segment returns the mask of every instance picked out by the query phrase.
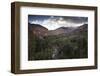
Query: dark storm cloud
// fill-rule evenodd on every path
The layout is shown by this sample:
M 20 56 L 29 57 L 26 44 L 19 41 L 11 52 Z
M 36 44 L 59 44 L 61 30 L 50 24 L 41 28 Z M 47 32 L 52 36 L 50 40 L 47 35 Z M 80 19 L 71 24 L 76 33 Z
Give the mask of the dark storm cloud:
M 88 22 L 88 17 L 73 17 L 69 16 L 71 17 L 68 16 L 63 18 L 66 19 L 64 20 L 75 23 L 79 23 Z

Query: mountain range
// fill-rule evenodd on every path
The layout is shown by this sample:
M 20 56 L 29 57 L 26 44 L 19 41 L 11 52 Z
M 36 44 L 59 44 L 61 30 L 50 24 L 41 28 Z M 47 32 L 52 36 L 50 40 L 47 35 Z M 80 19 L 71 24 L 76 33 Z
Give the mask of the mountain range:
M 30 24 L 29 22 L 28 27 L 28 60 L 42 60 L 57 59 L 67 59 L 82 58 L 87 58 L 88 56 L 88 50 L 87 52 L 88 44 L 88 24 L 84 24 L 77 27 L 61 27 L 54 30 L 49 30 L 41 25 L 37 24 Z
M 32 33 L 33 32 L 34 35 L 39 36 L 48 36 L 61 35 L 68 35 L 81 34 L 83 32 L 87 32 L 88 26 L 87 24 L 84 24 L 80 26 L 76 27 L 61 27 L 54 30 L 49 30 L 41 25 L 37 24 L 29 24 L 29 29 Z

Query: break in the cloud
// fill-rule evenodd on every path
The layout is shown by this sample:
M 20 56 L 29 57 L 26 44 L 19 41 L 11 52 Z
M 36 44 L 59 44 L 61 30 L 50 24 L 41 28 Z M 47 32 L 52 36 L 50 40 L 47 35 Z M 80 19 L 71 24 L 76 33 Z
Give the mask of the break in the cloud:
M 34 15 L 29 15 L 28 18 L 28 22 L 32 24 L 39 24 L 47 28 L 49 29 L 47 30 L 54 30 L 60 27 L 74 27 L 81 26 L 83 24 L 88 22 L 88 18 L 86 17 L 78 17 L 64 16 L 48 16 Z

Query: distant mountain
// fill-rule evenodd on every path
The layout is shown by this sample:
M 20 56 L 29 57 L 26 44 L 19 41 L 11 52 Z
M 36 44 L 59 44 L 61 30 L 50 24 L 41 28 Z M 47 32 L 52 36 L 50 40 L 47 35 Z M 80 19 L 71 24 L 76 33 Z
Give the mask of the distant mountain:
M 67 34 L 74 30 L 76 28 L 72 27 L 61 27 L 55 30 L 52 30 L 48 31 L 48 35 L 59 35 L 67 33 L 65 34 Z
M 83 24 L 85 25 L 82 25 L 75 30 L 86 31 L 88 30 L 88 24 Z
M 78 27 L 69 33 L 72 35 L 82 35 L 82 33 L 84 33 L 88 31 L 88 24 L 84 24 Z
M 48 35 L 66 35 L 79 34 L 80 33 L 81 34 L 83 32 L 87 32 L 88 26 L 89 25 L 86 24 L 82 25 L 78 27 L 61 27 L 55 30 L 52 30 L 48 31 Z
M 43 25 L 36 24 L 32 24 L 28 23 L 28 27 L 29 29 L 28 30 L 33 33 L 33 35 L 40 37 L 47 35 L 48 29 L 42 26 Z

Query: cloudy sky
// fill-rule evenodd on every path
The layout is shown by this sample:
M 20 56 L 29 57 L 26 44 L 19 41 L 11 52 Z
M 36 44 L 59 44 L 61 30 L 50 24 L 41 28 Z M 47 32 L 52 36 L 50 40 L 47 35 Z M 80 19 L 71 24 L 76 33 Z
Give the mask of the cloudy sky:
M 88 18 L 86 17 L 75 17 L 71 16 L 73 17 L 69 16 L 51 16 L 37 15 L 28 15 L 28 22 L 32 24 L 39 24 L 45 27 L 49 30 L 54 30 L 60 27 L 76 27 L 86 23 L 88 23 Z

